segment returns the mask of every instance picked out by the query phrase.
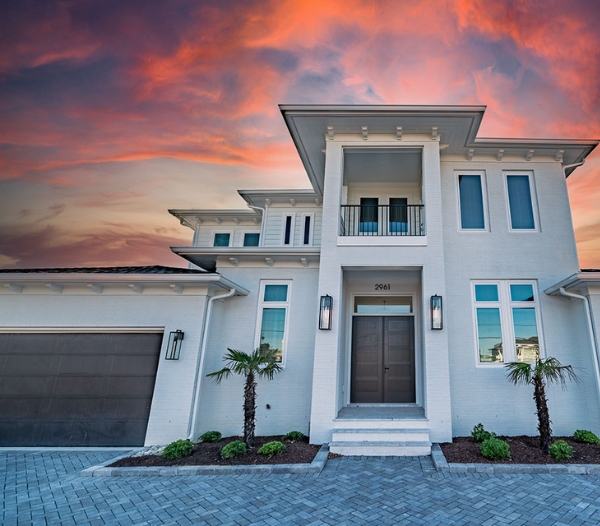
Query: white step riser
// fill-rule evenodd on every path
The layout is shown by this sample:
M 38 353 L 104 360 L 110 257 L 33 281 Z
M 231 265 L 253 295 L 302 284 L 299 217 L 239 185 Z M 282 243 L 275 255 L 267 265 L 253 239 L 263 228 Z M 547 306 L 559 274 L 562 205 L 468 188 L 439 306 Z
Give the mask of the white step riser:
M 427 419 L 413 420 L 406 420 L 402 419 L 396 420 L 361 420 L 342 419 L 333 421 L 333 429 L 345 429 L 349 428 L 358 429 L 408 429 L 428 429 L 429 423 Z
M 392 430 L 372 431 L 356 429 L 352 431 L 340 432 L 333 429 L 332 440 L 333 442 L 384 441 L 398 442 L 417 441 L 429 441 L 429 433 L 427 430 L 420 432 L 416 430 L 411 432 L 399 432 Z
M 330 444 L 330 452 L 343 455 L 352 456 L 426 456 L 431 454 L 431 446 L 375 446 L 367 444 L 363 446 L 337 445 Z

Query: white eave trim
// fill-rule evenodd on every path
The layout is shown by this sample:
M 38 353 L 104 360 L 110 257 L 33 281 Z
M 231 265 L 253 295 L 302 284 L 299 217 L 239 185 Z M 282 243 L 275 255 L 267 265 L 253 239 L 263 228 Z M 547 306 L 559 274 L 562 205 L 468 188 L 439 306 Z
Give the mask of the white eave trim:
M 563 288 L 566 290 L 574 289 L 591 285 L 600 285 L 600 272 L 587 272 L 583 271 L 572 275 L 558 283 L 544 290 L 544 293 L 548 295 L 560 295 L 560 289 Z

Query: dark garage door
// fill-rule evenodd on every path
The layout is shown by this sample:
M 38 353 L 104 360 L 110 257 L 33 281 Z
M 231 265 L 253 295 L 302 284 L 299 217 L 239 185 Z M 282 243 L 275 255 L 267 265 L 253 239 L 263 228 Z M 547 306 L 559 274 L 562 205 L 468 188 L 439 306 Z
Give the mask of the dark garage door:
M 162 338 L 162 334 L 152 333 L 13 333 L 0 335 L 0 446 L 122 446 L 143 445 L 149 416 Z

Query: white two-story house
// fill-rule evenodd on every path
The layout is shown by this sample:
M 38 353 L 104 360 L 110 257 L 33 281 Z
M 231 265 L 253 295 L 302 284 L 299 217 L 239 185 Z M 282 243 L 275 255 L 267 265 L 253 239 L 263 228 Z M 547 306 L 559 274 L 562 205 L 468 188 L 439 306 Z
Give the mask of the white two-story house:
M 550 410 L 555 434 L 570 434 L 580 427 L 600 432 L 600 369 L 596 328 L 600 323 L 600 272 L 579 270 L 565 178 L 583 162 L 599 141 L 477 138 L 484 106 L 390 106 L 282 105 L 280 109 L 307 173 L 311 190 L 239 190 L 246 207 L 238 210 L 170 210 L 193 234 L 192 245 L 171 250 L 190 262 L 190 270 L 132 280 L 135 271 L 80 269 L 0 272 L 0 282 L 7 284 L 0 299 L 6 363 L 19 357 L 19 341 L 56 334 L 139 334 L 145 330 L 156 335 L 146 394 L 146 411 L 139 419 L 137 440 L 153 445 L 215 429 L 226 435 L 240 434 L 242 422 L 242 379 L 215 385 L 205 375 L 220 368 L 227 347 L 249 351 L 264 344 L 276 349 L 284 370 L 271 381 L 259 383 L 257 432 L 266 436 L 296 429 L 309 434 L 312 443 L 330 442 L 331 451 L 348 454 L 404 455 L 429 453 L 431 444 L 466 435 L 479 422 L 499 434 L 536 434 L 536 417 L 530 389 L 508 383 L 504 364 L 551 356 L 576 367 L 583 381 L 564 391 L 550 387 Z M 185 333 L 177 360 L 165 360 L 170 354 L 175 327 Z M 69 313 L 64 316 L 47 308 L 58 303 Z M 103 394 L 110 399 L 109 380 Z M 100 323 L 89 323 L 93 312 Z M 13 313 L 26 313 L 26 322 Z

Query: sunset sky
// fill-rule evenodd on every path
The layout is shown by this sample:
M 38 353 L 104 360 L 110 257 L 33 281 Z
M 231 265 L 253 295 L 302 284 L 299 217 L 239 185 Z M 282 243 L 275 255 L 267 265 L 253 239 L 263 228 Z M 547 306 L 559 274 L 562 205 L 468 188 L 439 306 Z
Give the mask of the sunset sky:
M 0 268 L 14 268 L 158 264 L 186 266 L 186 262 L 171 253 L 168 246 L 190 244 L 192 233 L 166 212 L 168 208 L 245 208 L 237 189 L 270 188 L 306 188 L 310 185 L 277 106 L 281 103 L 406 104 L 480 104 L 488 107 L 478 136 L 600 139 L 600 5 L 597 0 L 432 0 L 164 1 L 139 0 L 53 1 L 3 0 L 0 4 Z M 598 149 L 568 179 L 581 268 L 600 268 L 600 153 Z

